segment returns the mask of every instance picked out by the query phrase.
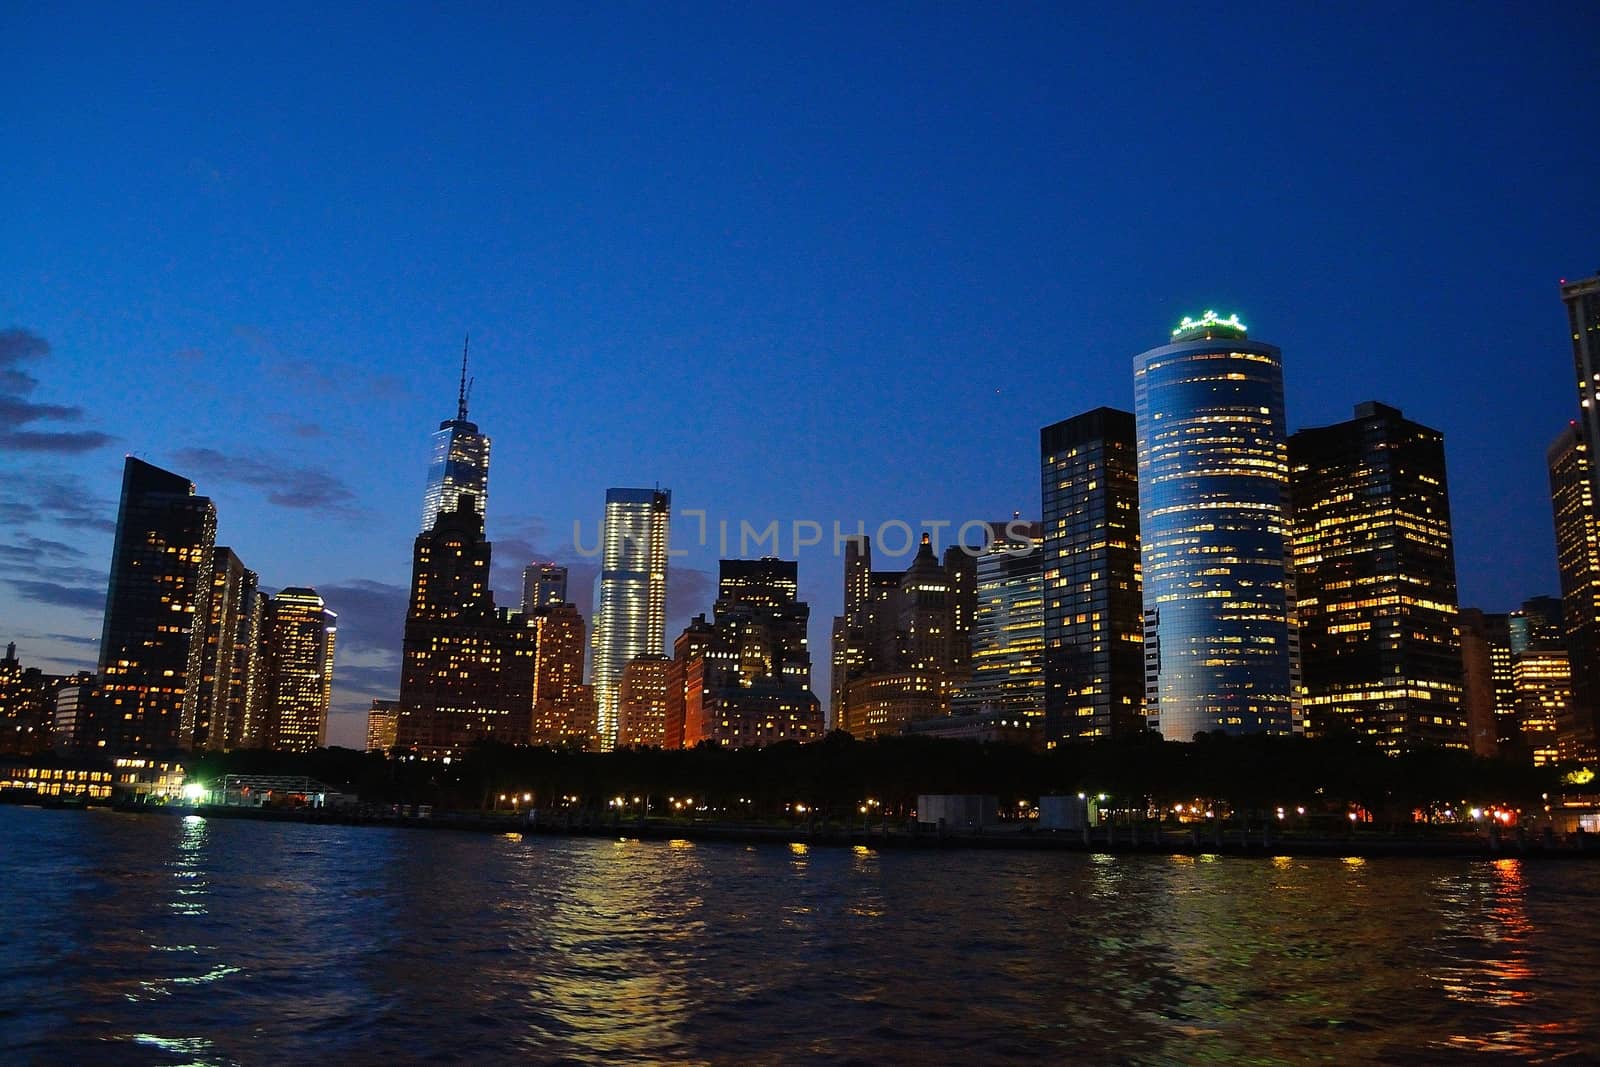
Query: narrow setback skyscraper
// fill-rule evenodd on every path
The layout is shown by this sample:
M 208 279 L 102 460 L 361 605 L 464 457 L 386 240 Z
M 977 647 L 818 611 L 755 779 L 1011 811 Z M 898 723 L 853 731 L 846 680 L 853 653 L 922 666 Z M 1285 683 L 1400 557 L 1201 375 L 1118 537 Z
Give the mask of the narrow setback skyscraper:
M 486 516 L 490 439 L 480 433 L 477 425 L 467 420 L 470 384 L 467 375 L 467 352 L 464 344 L 456 418 L 441 422 L 431 439 L 431 453 L 420 530 L 424 534 L 431 530 L 440 514 L 455 512 L 458 498 L 464 493 L 470 493 L 480 516 Z
M 599 747 L 604 751 L 613 748 L 616 739 L 619 683 L 625 666 L 637 656 L 662 654 L 665 634 L 665 608 L 670 516 L 670 490 L 615 488 L 607 490 L 602 537 L 602 566 L 592 634 L 592 682 L 597 706 Z
M 1294 620 L 1288 538 L 1288 474 L 1281 354 L 1277 347 L 1250 339 L 1236 315 L 1224 321 L 1209 311 L 1198 321 L 1185 318 L 1168 344 L 1142 353 L 1134 361 L 1146 671 L 1146 714 L 1168 740 L 1189 741 L 1199 732 L 1288 734 L 1302 729 L 1298 696 L 1298 651 Z

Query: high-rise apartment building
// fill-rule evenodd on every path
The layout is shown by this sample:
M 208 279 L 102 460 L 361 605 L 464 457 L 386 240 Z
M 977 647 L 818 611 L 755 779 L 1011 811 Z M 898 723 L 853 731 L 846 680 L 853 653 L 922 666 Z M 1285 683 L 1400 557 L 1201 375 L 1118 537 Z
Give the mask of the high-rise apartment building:
M 1046 733 L 1048 743 L 1124 735 L 1145 730 L 1144 704 L 1145 688 L 1140 563 L 1138 467 L 1135 415 L 1109 408 L 1099 408 L 1041 429 L 1043 630 Z
M 482 515 L 470 493 L 461 495 L 455 511 L 441 514 L 431 530 L 415 539 L 411 593 L 405 625 L 397 747 L 425 758 L 459 757 L 477 740 L 527 743 L 531 726 L 538 631 L 533 621 L 518 613 L 496 608 L 489 584 L 491 545 L 484 539 Z
M 970 678 L 954 686 L 950 703 L 953 715 L 1022 723 L 1021 728 L 1044 732 L 1045 696 L 1043 560 L 1041 523 L 1015 520 L 990 524 L 987 545 L 975 559 L 975 602 L 971 634 Z
M 592 688 L 583 684 L 586 642 L 586 623 L 574 604 L 560 603 L 541 608 L 531 616 L 536 629 L 537 654 L 533 693 L 533 721 L 529 743 L 557 748 L 588 748 L 594 744 L 595 720 Z
M 1289 439 L 1293 557 L 1306 713 L 1311 731 L 1320 735 L 1353 734 L 1394 754 L 1421 746 L 1467 748 L 1469 737 L 1463 698 L 1463 667 L 1457 620 L 1457 595 L 1443 435 L 1380 403 L 1357 404 L 1353 420 L 1299 431 Z
M 185 706 L 187 717 L 180 732 L 184 746 L 221 752 L 247 744 L 246 729 L 254 714 L 249 698 L 257 691 L 257 671 L 263 598 L 257 595 L 258 579 L 229 547 L 218 546 L 214 549 L 205 625 L 201 631 L 203 643 L 196 699 Z
M 1563 609 L 1562 614 L 1563 634 L 1571 671 L 1572 710 L 1558 743 L 1564 759 L 1591 760 L 1595 757 L 1597 736 L 1600 732 L 1600 525 L 1596 517 L 1592 451 L 1578 423 L 1572 423 L 1549 448 L 1547 458 Z
M 261 655 L 265 681 L 260 744 L 275 751 L 306 752 L 325 746 L 337 631 L 337 617 L 312 588 L 289 587 L 268 598 L 261 628 Z
M 486 516 L 490 441 L 468 417 L 468 401 L 471 384 L 467 377 L 467 352 L 464 344 L 456 418 L 442 421 L 431 439 L 430 460 L 420 530 L 425 534 L 431 529 L 439 516 L 456 511 L 459 499 L 464 495 L 470 495 L 481 518 Z
M 665 732 L 670 659 L 664 655 L 650 655 L 637 658 L 625 666 L 619 687 L 618 747 L 663 747 Z
M 217 513 L 209 498 L 195 496 L 190 480 L 130 456 L 126 459 L 109 580 L 98 666 L 101 684 L 85 743 L 94 748 L 149 751 L 177 748 L 183 744 L 182 724 L 194 720 L 213 565 Z
M 552 562 L 533 562 L 524 567 L 521 608 L 524 614 L 531 615 L 541 610 L 567 602 L 568 571 L 566 567 Z
M 665 637 L 665 607 L 670 525 L 670 490 L 615 488 L 607 490 L 602 537 L 602 567 L 592 634 L 592 661 L 591 680 L 596 698 L 599 748 L 610 750 L 616 742 L 619 683 L 626 664 L 641 656 L 662 653 Z
M 1225 320 L 1208 311 L 1200 320 L 1183 319 L 1169 344 L 1139 354 L 1134 363 L 1146 675 L 1146 715 L 1168 740 L 1189 741 L 1199 732 L 1290 734 L 1303 728 L 1299 703 L 1299 664 L 1288 538 L 1288 475 L 1281 353 L 1275 346 L 1251 340 L 1236 315 Z

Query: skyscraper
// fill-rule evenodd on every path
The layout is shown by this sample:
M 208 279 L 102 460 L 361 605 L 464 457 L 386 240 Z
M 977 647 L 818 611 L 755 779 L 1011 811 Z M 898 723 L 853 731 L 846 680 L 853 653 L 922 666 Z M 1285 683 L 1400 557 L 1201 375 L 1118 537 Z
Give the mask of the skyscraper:
M 461 494 L 454 511 L 441 514 L 432 529 L 415 540 L 410 601 L 405 624 L 397 747 L 425 758 L 459 757 L 478 739 L 527 744 L 531 727 L 538 633 L 534 621 L 514 612 L 497 609 L 489 585 L 491 546 L 484 538 L 482 515 L 470 494 Z
M 1517 709 L 1508 616 L 1503 613 L 1487 613 L 1475 608 L 1462 608 L 1458 614 L 1463 663 L 1464 704 L 1472 751 L 1479 757 L 1496 756 L 1502 745 L 1513 741 L 1517 732 Z
M 552 562 L 533 562 L 524 567 L 521 608 L 524 614 L 532 614 L 544 608 L 567 602 L 568 571 L 566 567 Z
M 1357 404 L 1354 419 L 1331 426 L 1301 430 L 1290 438 L 1293 561 L 1308 728 L 1319 734 L 1352 733 L 1394 753 L 1425 745 L 1466 748 L 1469 740 L 1463 698 L 1463 664 L 1457 628 L 1457 596 L 1443 435 L 1380 403 Z
M 1571 339 L 1578 396 L 1580 403 L 1582 438 L 1590 443 L 1600 440 L 1600 275 L 1561 284 L 1561 297 L 1566 308 Z M 1591 477 L 1600 476 L 1591 470 Z
M 665 637 L 665 609 L 670 517 L 670 490 L 615 488 L 607 490 L 602 538 L 602 568 L 592 636 L 592 683 L 596 701 L 600 749 L 611 750 L 616 739 L 619 682 L 625 665 L 640 656 L 662 653 Z
M 268 598 L 262 629 L 262 652 L 266 681 L 263 711 L 263 746 L 277 751 L 306 752 L 325 746 L 335 652 L 337 615 L 329 610 L 314 589 L 290 587 Z
M 208 498 L 195 496 L 190 480 L 130 456 L 126 460 L 109 580 L 98 667 L 102 685 L 91 719 L 89 746 L 118 750 L 161 750 L 180 746 L 183 721 L 193 721 L 202 656 L 201 634 L 207 614 L 216 526 L 216 510 Z
M 572 603 L 561 603 L 538 609 L 532 617 L 537 633 L 537 651 L 533 695 L 533 720 L 530 743 L 552 747 L 589 747 L 594 729 L 593 696 L 588 687 L 583 685 L 586 639 L 585 621 Z
M 1564 639 L 1571 670 L 1572 710 L 1558 741 L 1563 759 L 1593 759 L 1600 726 L 1600 525 L 1597 521 L 1591 450 L 1578 424 L 1573 422 L 1549 448 L 1547 456 L 1562 599 Z
M 1046 737 L 1049 743 L 1122 735 L 1144 731 L 1144 668 L 1140 562 L 1138 460 L 1134 414 L 1101 407 L 1040 430 L 1043 519 L 1042 558 Z
M 1147 717 L 1167 740 L 1189 741 L 1199 732 L 1288 734 L 1302 729 L 1298 696 L 1299 672 L 1288 542 L 1288 476 L 1281 354 L 1277 347 L 1250 339 L 1236 315 L 1224 321 L 1209 311 L 1197 321 L 1186 318 L 1172 334 L 1172 343 L 1141 353 L 1134 362 L 1145 643 Z
M 385 753 L 396 746 L 399 715 L 399 702 L 394 700 L 373 699 L 368 713 L 366 751 Z
M 431 454 L 420 529 L 423 534 L 431 530 L 440 514 L 454 512 L 462 494 L 470 494 L 481 517 L 486 515 L 490 438 L 479 433 L 478 425 L 468 420 L 468 401 L 471 384 L 467 377 L 467 349 L 464 345 L 456 418 L 441 422 L 431 441 Z
M 202 633 L 201 667 L 195 701 L 185 703 L 186 718 L 181 731 L 184 746 L 223 752 L 246 744 L 245 728 L 251 717 L 250 697 L 255 690 L 261 619 L 261 598 L 257 596 L 258 579 L 229 547 L 217 546 L 214 550 L 206 618 Z
M 975 560 L 975 604 L 971 637 L 971 677 L 955 686 L 951 697 L 952 714 L 1024 722 L 1028 728 L 1043 732 L 1045 711 L 1043 558 L 1041 524 L 1018 520 L 991 523 L 987 547 Z

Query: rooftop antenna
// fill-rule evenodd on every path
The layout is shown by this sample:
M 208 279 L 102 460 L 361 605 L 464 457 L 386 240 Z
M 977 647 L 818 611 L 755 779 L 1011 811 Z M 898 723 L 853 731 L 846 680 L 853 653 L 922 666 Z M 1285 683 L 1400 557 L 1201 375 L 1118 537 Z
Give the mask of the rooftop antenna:
M 460 384 L 458 396 L 458 421 L 467 421 L 469 384 L 467 374 L 468 349 L 470 344 L 470 332 L 467 332 L 464 342 Z

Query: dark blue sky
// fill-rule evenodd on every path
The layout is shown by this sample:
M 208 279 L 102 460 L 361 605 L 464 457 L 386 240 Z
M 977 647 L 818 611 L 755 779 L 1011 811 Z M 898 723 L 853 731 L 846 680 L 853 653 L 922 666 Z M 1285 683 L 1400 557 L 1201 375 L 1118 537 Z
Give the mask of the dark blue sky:
M 1291 427 L 1342 420 L 1358 400 L 1381 399 L 1446 432 L 1463 601 L 1500 609 L 1556 586 L 1542 452 L 1576 406 L 1557 279 L 1600 269 L 1600 149 L 1590 117 L 1600 90 L 1600 10 L 1588 5 L 1140 5 L 1111 14 L 1026 6 L 411 6 L 284 7 L 242 15 L 207 6 L 10 5 L 1 10 L 0 329 L 3 437 L 0 636 L 51 669 L 93 662 L 123 452 L 184 472 L 219 504 L 220 534 L 271 587 L 314 583 L 342 615 L 334 741 L 357 742 L 360 706 L 397 686 L 398 634 L 431 429 L 451 414 L 462 331 L 474 333 L 474 417 L 494 439 L 489 525 L 507 601 L 515 568 L 535 554 L 569 558 L 575 518 L 592 540 L 607 485 L 669 485 L 676 503 L 732 522 L 983 519 L 1038 511 L 1037 428 L 1094 405 L 1131 406 L 1131 356 L 1163 340 L 1178 317 L 1215 306 L 1284 349 Z M 708 609 L 717 549 L 696 546 L 696 523 L 678 522 L 669 639 L 689 612 Z M 827 546 L 801 553 L 801 583 L 813 606 L 814 687 L 826 691 L 827 620 L 838 608 L 841 567 Z

